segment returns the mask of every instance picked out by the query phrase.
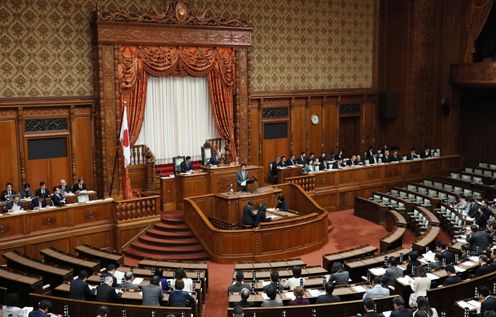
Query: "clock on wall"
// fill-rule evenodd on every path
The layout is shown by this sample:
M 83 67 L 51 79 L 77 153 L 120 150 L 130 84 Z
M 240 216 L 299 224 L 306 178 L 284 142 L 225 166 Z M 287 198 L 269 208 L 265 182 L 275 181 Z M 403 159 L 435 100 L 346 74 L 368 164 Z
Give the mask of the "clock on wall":
M 319 116 L 316 114 L 312 114 L 311 117 L 311 123 L 315 125 L 317 125 L 319 122 Z

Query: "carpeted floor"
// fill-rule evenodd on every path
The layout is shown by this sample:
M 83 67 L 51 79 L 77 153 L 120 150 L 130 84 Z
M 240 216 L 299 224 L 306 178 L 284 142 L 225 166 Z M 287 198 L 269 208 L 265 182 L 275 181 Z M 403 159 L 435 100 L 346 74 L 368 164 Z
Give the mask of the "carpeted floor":
M 353 210 L 342 210 L 344 211 L 331 212 L 329 217 L 333 224 L 333 229 L 329 234 L 329 242 L 320 249 L 300 256 L 309 265 L 322 265 L 322 255 L 328 253 L 348 249 L 365 244 L 379 246 L 379 240 L 388 233 L 383 226 L 375 224 L 353 215 Z M 225 316 L 227 307 L 227 288 L 232 282 L 232 275 L 234 268 L 234 264 L 220 264 L 213 262 L 209 262 L 209 278 L 210 276 L 209 291 L 206 301 L 204 316 L 209 317 Z M 412 240 L 408 241 L 410 245 Z

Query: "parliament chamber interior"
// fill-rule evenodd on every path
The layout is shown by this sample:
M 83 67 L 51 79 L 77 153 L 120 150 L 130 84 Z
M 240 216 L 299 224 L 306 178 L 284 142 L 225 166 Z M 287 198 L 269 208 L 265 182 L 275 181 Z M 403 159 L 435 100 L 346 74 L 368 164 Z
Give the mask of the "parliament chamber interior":
M 496 23 L 496 0 L 77 0 L 1 0 L 0 5 L 0 139 L 0 302 L 3 316 L 126 317 L 244 317 L 412 316 L 447 317 L 496 316 Z

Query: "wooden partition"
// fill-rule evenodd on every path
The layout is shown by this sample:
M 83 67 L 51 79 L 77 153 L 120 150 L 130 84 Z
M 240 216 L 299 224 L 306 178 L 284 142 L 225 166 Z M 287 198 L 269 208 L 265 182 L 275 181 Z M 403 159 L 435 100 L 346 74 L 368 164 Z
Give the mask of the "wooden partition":
M 322 171 L 295 177 L 286 178 L 283 182 L 288 182 L 300 185 L 324 208 L 332 210 L 348 208 L 352 208 L 356 197 L 368 197 L 374 192 L 386 192 L 391 187 L 398 186 L 402 186 L 408 182 L 440 175 L 447 175 L 451 171 L 460 170 L 463 166 L 463 157 L 456 155 L 420 160 L 408 161 L 370 166 L 354 167 L 335 170 Z
M 261 224 L 259 228 L 253 229 L 231 230 L 222 230 L 214 227 L 207 217 L 214 215 L 221 217 L 223 213 L 230 218 L 229 211 L 233 211 L 239 215 L 240 202 L 237 203 L 238 209 L 224 210 L 225 206 L 218 206 L 219 199 L 226 199 L 220 195 L 207 195 L 185 199 L 185 220 L 210 255 L 212 260 L 225 263 L 243 260 L 257 260 L 282 259 L 301 254 L 320 247 L 328 241 L 328 213 L 317 205 L 315 201 L 306 194 L 299 186 L 287 184 L 278 186 L 273 189 L 264 190 L 260 193 L 246 196 L 246 198 L 257 201 L 258 197 L 263 201 L 277 196 L 281 191 L 285 193 L 286 197 L 291 197 L 288 202 L 290 209 L 300 211 L 300 215 Z M 242 201 L 245 197 L 235 197 L 234 200 L 238 199 Z

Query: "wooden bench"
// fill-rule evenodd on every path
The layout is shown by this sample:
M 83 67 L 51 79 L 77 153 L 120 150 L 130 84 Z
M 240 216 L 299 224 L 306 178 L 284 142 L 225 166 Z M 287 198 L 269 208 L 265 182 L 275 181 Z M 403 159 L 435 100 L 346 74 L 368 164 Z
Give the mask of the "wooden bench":
M 26 298 L 29 293 L 34 291 L 37 292 L 42 292 L 43 288 L 43 281 L 41 276 L 32 275 L 19 271 L 3 267 L 0 267 L 0 286 L 5 287 L 8 291 L 13 292 L 13 291 L 18 292 L 21 298 Z
M 430 226 L 426 232 L 423 235 L 413 242 L 412 247 L 414 249 L 418 251 L 422 251 L 423 252 L 428 248 L 433 251 L 435 248 L 436 241 L 438 236 L 442 229 L 438 226 Z
M 403 227 L 396 227 L 395 230 L 385 237 L 380 240 L 380 252 L 386 252 L 388 251 L 402 246 L 403 240 L 403 236 L 406 230 L 407 229 Z
M 385 224 L 386 213 L 389 208 L 383 204 L 364 198 L 360 197 L 356 197 L 354 205 L 354 215 L 368 220 L 377 224 Z
M 349 271 L 351 279 L 355 281 L 361 280 L 361 276 L 366 276 L 368 268 L 371 268 L 383 265 L 385 256 L 386 258 L 394 257 L 399 258 L 402 253 L 405 259 L 410 250 L 408 249 L 400 248 L 398 249 L 389 251 L 389 252 L 365 258 L 353 259 L 355 260 L 347 261 L 344 263 L 345 269 Z
M 270 276 L 273 271 L 277 271 L 279 275 L 280 280 L 292 277 L 293 274 L 291 269 L 284 269 L 280 270 L 263 270 L 247 271 L 243 272 L 244 278 L 246 282 L 252 281 L 255 273 L 255 281 L 263 280 L 267 281 L 270 280 Z M 325 275 L 329 274 L 328 270 L 320 266 L 308 266 L 306 267 L 302 267 L 301 271 L 301 277 L 312 277 Z M 235 277 L 238 271 L 233 271 L 233 282 L 235 279 Z
M 302 259 L 298 258 L 296 259 L 292 259 L 283 261 L 277 260 L 279 261 L 271 261 L 253 262 L 249 262 L 239 263 L 235 264 L 235 271 L 242 271 L 265 270 L 277 270 L 287 268 L 292 268 L 293 266 L 306 267 L 306 263 Z

